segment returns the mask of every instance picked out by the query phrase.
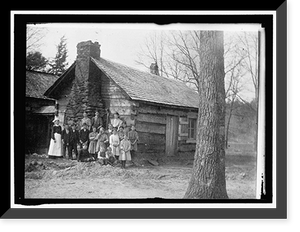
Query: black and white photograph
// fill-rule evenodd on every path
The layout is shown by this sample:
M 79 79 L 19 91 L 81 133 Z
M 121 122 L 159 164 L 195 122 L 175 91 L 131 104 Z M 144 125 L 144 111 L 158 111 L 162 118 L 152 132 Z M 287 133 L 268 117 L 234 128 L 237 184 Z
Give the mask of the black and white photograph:
M 262 29 L 259 25 L 223 25 L 224 30 L 215 30 L 208 24 L 158 26 L 151 24 L 140 25 L 59 23 L 28 24 L 26 42 L 26 115 L 25 198 L 143 198 L 240 199 L 256 199 L 257 134 L 260 52 L 259 42 Z
M 276 107 L 275 62 L 277 58 L 274 13 L 264 13 L 260 15 L 188 15 L 145 15 L 128 13 L 118 15 L 93 12 L 39 12 L 40 16 L 27 11 L 15 14 L 14 43 L 12 51 L 15 66 L 10 67 L 14 77 L 15 95 L 14 116 L 18 117 L 14 122 L 14 153 L 11 160 L 11 178 L 16 182 L 11 187 L 13 207 L 30 209 L 59 208 L 69 209 L 89 207 L 113 209 L 120 208 L 216 208 L 276 208 L 280 194 L 276 189 L 277 180 L 276 128 L 277 122 L 274 114 Z M 23 80 L 16 83 L 17 76 Z

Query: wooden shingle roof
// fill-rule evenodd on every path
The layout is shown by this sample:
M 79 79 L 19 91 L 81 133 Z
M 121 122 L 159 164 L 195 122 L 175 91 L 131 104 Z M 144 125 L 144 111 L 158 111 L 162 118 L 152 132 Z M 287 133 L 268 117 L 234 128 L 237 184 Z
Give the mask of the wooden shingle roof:
M 46 73 L 44 72 L 32 71 L 26 70 L 26 97 L 40 98 L 44 99 L 48 99 L 44 94 L 47 89 L 54 84 L 54 83 L 59 77 L 53 74 Z
M 110 78 L 120 87 L 125 91 L 132 100 L 136 100 L 155 103 L 183 107 L 194 108 L 198 108 L 199 102 L 199 97 L 198 93 L 190 88 L 180 81 L 159 76 L 146 72 L 141 71 L 133 68 L 110 61 L 102 58 L 98 59 L 91 58 L 92 62 L 103 72 Z

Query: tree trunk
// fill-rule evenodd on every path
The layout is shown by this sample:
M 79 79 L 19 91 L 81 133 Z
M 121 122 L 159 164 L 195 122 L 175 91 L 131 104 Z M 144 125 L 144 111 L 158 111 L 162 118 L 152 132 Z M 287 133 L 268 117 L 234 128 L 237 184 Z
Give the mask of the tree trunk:
M 199 102 L 197 141 L 192 175 L 186 192 L 184 198 L 195 199 L 223 199 L 228 198 L 226 190 L 225 171 L 225 112 L 224 63 L 224 57 L 223 32 L 217 31 L 200 31 L 200 62 L 199 85 Z

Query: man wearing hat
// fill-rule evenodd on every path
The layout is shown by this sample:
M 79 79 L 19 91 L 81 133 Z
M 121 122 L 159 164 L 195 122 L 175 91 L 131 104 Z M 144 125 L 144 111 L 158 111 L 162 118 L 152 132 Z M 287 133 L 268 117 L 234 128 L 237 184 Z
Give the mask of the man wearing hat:
M 53 125 L 51 133 L 51 137 L 49 149 L 48 154 L 50 158 L 61 157 L 62 157 L 61 137 L 62 131 L 61 127 L 59 124 L 59 119 L 56 115 L 53 121 L 54 125 Z

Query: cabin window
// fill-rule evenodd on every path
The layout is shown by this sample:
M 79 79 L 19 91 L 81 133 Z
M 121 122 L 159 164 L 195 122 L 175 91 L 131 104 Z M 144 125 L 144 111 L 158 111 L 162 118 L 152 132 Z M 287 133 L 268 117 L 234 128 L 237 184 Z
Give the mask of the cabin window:
M 188 139 L 191 140 L 196 140 L 197 126 L 197 119 L 193 118 L 188 118 Z
M 186 117 L 180 117 L 179 120 L 179 135 L 182 136 L 188 136 L 188 118 Z

